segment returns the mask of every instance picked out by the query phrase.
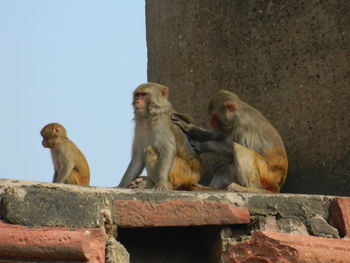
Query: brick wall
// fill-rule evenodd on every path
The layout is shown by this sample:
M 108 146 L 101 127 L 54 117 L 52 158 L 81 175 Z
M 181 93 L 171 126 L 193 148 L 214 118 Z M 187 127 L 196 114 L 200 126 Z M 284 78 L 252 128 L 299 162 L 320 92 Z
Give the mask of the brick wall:
M 329 196 L 278 194 L 274 195 L 248 194 L 229 192 L 215 193 L 199 192 L 136 190 L 90 187 L 6 180 L 0 180 L 0 262 L 45 262 L 49 261 L 64 262 L 193 262 L 329 262 L 350 262 L 350 198 Z

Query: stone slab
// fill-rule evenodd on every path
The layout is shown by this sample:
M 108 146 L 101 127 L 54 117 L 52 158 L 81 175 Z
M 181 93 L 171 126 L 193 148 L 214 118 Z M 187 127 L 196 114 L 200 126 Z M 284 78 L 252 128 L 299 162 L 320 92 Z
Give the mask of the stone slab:
M 137 200 L 117 200 L 116 202 L 117 226 L 129 228 L 138 227 L 184 226 L 220 225 L 241 224 L 246 224 L 250 223 L 250 216 L 249 211 L 245 208 L 241 208 L 231 204 L 227 204 L 216 202 L 208 202 L 181 200 L 172 200 L 160 202 L 153 202 Z
M 276 219 L 277 226 L 283 232 L 290 232 L 290 227 L 284 225 L 291 225 L 285 220 L 296 219 L 293 223 L 307 225 L 312 216 L 319 215 L 325 219 L 329 219 L 329 208 L 334 197 L 329 196 L 307 195 L 277 194 L 257 194 L 226 192 L 206 192 L 172 191 L 136 190 L 100 187 L 82 187 L 63 184 L 56 184 L 0 179 L 0 217 L 10 223 L 38 227 L 55 227 L 59 226 L 77 228 L 94 228 L 104 226 L 103 211 L 109 210 L 115 223 L 117 215 L 115 202 L 118 200 L 123 201 L 138 200 L 146 203 L 157 204 L 170 201 L 179 200 L 186 202 L 200 202 L 219 203 L 224 207 L 228 204 L 238 207 L 246 207 L 252 217 L 263 216 L 270 216 Z M 195 210 L 189 210 L 190 216 L 196 216 Z M 176 213 L 176 206 L 175 210 L 171 212 Z
M 338 197 L 333 200 L 331 208 L 331 222 L 333 226 L 337 228 L 341 236 L 350 239 L 350 198 L 344 198 Z
M 97 229 L 81 229 L 55 228 L 32 228 L 16 225 L 8 224 L 0 220 L 0 259 L 23 260 L 40 260 L 81 261 L 95 263 L 100 263 L 105 262 L 105 237 L 104 232 L 101 228 Z
M 350 263 L 350 240 L 345 240 L 299 235 L 295 235 L 272 232 L 257 232 L 252 235 L 250 240 L 239 243 L 235 245 L 229 245 L 227 252 L 223 258 L 224 263 L 232 262 L 233 263 L 254 262 L 277 263 L 275 262 L 286 263 L 318 263 L 322 262 L 343 263 Z
M 84 187 L 74 186 L 66 186 L 58 184 L 38 184 L 30 186 L 10 187 L 4 190 L 2 197 L 0 210 L 1 215 L 10 223 L 36 227 L 41 226 L 45 226 L 52 227 L 56 226 L 69 227 L 98 227 L 103 225 L 103 218 L 100 211 L 104 204 L 104 196 L 100 194 L 87 194 L 80 190 Z

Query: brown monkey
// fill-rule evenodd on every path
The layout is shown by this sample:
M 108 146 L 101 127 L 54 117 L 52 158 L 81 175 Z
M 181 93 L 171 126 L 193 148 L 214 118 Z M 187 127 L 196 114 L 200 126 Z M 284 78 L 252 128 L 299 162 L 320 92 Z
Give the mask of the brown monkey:
M 226 90 L 221 90 L 213 95 L 209 104 L 208 110 L 211 117 L 211 122 L 212 130 L 205 130 L 194 125 L 185 122 L 175 114 L 171 117 L 174 123 L 180 126 L 187 135 L 195 149 L 200 152 L 214 152 L 220 154 L 228 160 L 227 165 L 223 166 L 214 176 L 209 186 L 217 188 L 226 188 L 237 191 L 258 192 L 279 192 L 287 176 L 288 164 L 287 156 L 283 142 L 278 132 L 268 120 L 257 110 L 243 101 L 235 94 Z
M 50 149 L 54 167 L 55 173 L 54 171 L 53 183 L 61 183 L 81 185 L 89 185 L 90 179 L 90 172 L 87 160 L 86 159 L 83 154 L 71 140 L 67 136 L 66 130 L 61 124 L 55 123 L 50 123 L 41 129 L 41 134 L 43 138 L 42 143 L 43 146 Z
M 193 149 L 189 143 L 185 135 L 178 126 L 172 123 L 170 116 L 175 112 L 168 100 L 168 88 L 156 83 L 148 83 L 140 85 L 136 88 L 133 94 L 133 99 L 135 130 L 131 161 L 118 187 L 128 187 L 141 173 L 146 166 L 147 176 L 141 188 L 152 188 L 162 190 L 185 189 L 192 190 L 195 184 L 199 181 L 202 169 L 201 162 L 198 155 Z M 184 121 L 188 121 L 184 115 L 177 115 Z

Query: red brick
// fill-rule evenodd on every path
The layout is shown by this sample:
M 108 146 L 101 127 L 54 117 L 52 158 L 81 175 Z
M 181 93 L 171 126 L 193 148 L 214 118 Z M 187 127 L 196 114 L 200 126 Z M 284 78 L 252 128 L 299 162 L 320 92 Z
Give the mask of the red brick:
M 103 229 L 75 229 L 73 230 L 65 228 L 31 228 L 18 225 L 12 225 L 0 221 L 0 258 L 22 260 L 26 259 L 31 260 L 57 260 L 66 261 L 73 260 L 94 263 L 105 262 L 105 237 Z
M 216 202 L 205 202 L 185 200 L 173 200 L 161 202 L 155 202 L 135 200 L 116 200 L 117 214 L 117 224 L 121 227 L 148 227 L 171 226 L 188 226 L 211 225 L 244 224 L 251 222 L 249 211 L 245 208 L 237 207 L 231 204 L 227 204 Z
M 273 232 L 255 232 L 250 240 L 229 246 L 227 252 L 224 256 L 223 261 L 225 263 L 261 262 L 268 263 L 274 263 L 278 262 L 283 263 L 326 263 L 330 262 L 335 263 L 350 263 L 350 240 L 345 240 L 299 235 L 295 235 Z
M 334 199 L 331 208 L 331 224 L 338 229 L 339 233 L 341 237 L 350 238 L 350 198 L 348 197 L 339 197 Z

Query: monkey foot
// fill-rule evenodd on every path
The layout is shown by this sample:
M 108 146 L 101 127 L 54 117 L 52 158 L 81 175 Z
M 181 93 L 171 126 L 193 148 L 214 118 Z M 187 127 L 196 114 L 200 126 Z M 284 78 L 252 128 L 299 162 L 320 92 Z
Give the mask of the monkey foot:
M 168 187 L 160 184 L 158 184 L 152 189 L 164 191 L 166 190 L 170 190 L 167 188 Z
M 136 179 L 129 184 L 129 188 L 132 189 L 145 189 L 146 187 L 147 181 L 142 177 L 140 177 Z
M 239 192 L 243 192 L 247 189 L 246 188 L 241 186 L 241 185 L 234 183 L 233 183 L 229 185 L 228 184 L 227 189 L 228 191 Z

